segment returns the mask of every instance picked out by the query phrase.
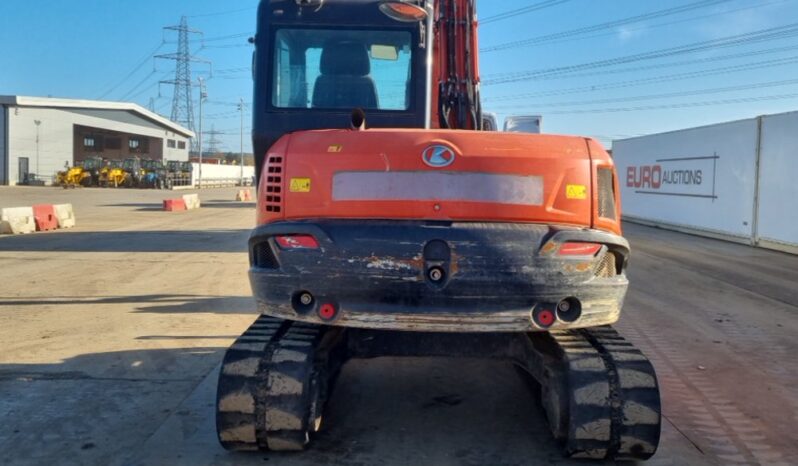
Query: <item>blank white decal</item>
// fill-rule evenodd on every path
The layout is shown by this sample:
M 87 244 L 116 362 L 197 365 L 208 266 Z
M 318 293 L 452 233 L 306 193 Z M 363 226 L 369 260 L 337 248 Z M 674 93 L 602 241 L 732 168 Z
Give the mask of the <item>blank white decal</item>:
M 458 172 L 343 172 L 334 174 L 333 185 L 333 201 L 399 200 L 416 201 L 454 201 L 487 202 L 506 204 L 539 206 L 543 204 L 543 178 L 539 176 L 531 176 Z

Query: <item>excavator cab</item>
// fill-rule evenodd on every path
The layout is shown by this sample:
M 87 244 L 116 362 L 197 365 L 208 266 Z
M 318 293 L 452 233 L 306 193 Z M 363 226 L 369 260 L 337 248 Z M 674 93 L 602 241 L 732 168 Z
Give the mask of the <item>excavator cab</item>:
M 425 21 L 401 22 L 390 18 L 379 9 L 380 2 L 343 1 L 338 0 L 298 2 L 292 1 L 261 1 L 254 59 L 256 81 L 253 141 L 256 157 L 256 167 L 259 177 L 265 153 L 284 134 L 299 130 L 339 128 L 350 128 L 353 108 L 365 110 L 368 128 L 424 128 L 430 125 L 429 103 L 431 98 L 429 68 L 428 25 Z

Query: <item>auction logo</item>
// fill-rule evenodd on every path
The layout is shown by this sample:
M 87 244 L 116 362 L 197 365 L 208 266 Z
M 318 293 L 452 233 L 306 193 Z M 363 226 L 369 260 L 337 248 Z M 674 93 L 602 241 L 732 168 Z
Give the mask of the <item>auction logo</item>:
M 687 157 L 656 160 L 654 165 L 628 166 L 626 173 L 626 187 L 637 189 L 635 193 L 710 198 L 715 199 L 715 178 L 718 156 L 714 155 L 707 157 Z

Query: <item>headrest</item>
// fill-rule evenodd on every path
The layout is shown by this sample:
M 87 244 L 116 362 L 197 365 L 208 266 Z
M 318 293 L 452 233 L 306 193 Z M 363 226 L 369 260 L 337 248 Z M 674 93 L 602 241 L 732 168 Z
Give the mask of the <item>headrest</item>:
M 364 44 L 356 42 L 333 42 L 325 45 L 321 57 L 320 71 L 322 75 L 334 75 L 367 76 L 370 72 L 370 61 L 368 51 Z

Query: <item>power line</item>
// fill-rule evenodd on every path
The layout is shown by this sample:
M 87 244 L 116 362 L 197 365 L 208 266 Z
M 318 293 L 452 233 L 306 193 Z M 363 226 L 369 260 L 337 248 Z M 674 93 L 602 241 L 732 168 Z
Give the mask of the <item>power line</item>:
M 215 77 L 215 79 L 228 80 L 248 80 L 252 78 L 252 76 L 248 74 L 247 75 L 239 76 L 219 76 Z
M 666 98 L 673 98 L 720 93 L 785 86 L 798 84 L 798 79 L 793 79 L 789 80 L 785 80 L 765 82 L 723 87 L 656 94 L 590 100 L 541 103 L 534 103 L 524 104 L 524 106 L 537 108 L 544 107 L 556 107 L 579 106 L 647 100 L 654 100 Z M 516 108 L 516 105 L 493 107 L 497 109 L 508 108 Z
M 246 37 L 250 37 L 255 34 L 251 32 L 243 32 L 241 33 L 237 33 L 228 35 L 211 37 L 202 39 L 202 43 L 220 41 Z M 176 44 L 178 41 L 165 41 L 166 44 Z
M 547 75 L 535 78 L 531 78 L 531 80 L 543 80 L 588 77 L 593 78 L 597 76 L 604 75 L 623 74 L 632 72 L 668 68 L 730 60 L 747 57 L 798 50 L 798 46 L 787 46 L 746 52 L 706 57 L 697 59 L 685 60 L 675 62 L 659 63 L 617 69 L 601 70 L 595 70 L 588 73 L 568 73 Z
M 239 67 L 235 68 L 228 68 L 218 69 L 214 70 L 214 74 L 226 74 L 230 73 L 247 72 L 251 71 L 251 67 Z
M 203 117 L 206 119 L 220 119 L 240 114 L 239 113 L 238 111 L 230 111 L 228 112 L 224 112 L 213 114 L 208 114 Z
M 203 39 L 203 42 L 213 42 L 217 41 L 233 39 L 245 37 L 250 37 L 255 34 L 251 32 L 243 32 L 241 33 L 231 34 L 229 35 L 212 37 Z
M 212 45 L 204 46 L 203 49 L 222 49 L 237 48 L 252 47 L 252 44 L 246 43 L 242 43 L 240 44 L 230 44 L 216 45 Z
M 753 5 L 700 15 L 654 24 L 648 24 L 633 28 L 625 29 L 626 32 L 634 32 L 643 30 L 647 31 L 658 28 L 720 16 L 726 15 L 752 9 L 759 9 L 779 3 L 783 3 L 790 0 L 774 0 L 767 2 L 763 2 Z M 589 35 L 576 34 L 568 35 L 561 37 L 552 37 L 563 33 L 554 34 L 527 39 L 530 43 L 520 45 L 517 47 L 533 47 L 599 38 L 617 35 L 618 30 L 611 30 L 606 32 Z M 504 49 L 505 48 L 494 50 L 482 49 L 481 52 L 490 52 Z M 507 44 L 500 44 L 494 47 L 501 47 Z M 507 49 L 512 48 L 516 47 L 507 47 Z
M 238 107 L 240 104 L 240 102 L 228 102 L 217 100 L 206 100 L 206 104 L 217 105 L 225 106 Z M 251 102 L 245 102 L 244 105 L 246 107 L 251 105 Z
M 720 100 L 692 102 L 675 104 L 656 105 L 632 107 L 609 108 L 599 109 L 567 110 L 547 112 L 548 115 L 591 114 L 629 112 L 666 109 L 677 109 L 708 106 L 723 105 L 769 101 L 787 100 L 798 99 L 798 93 L 792 93 L 788 94 L 783 94 Z M 527 106 L 517 108 L 528 108 Z
M 254 10 L 258 7 L 248 7 L 246 8 L 236 9 L 232 10 L 228 10 L 210 13 L 191 15 L 188 17 L 193 18 L 200 18 L 220 16 L 224 15 L 233 14 L 241 12 Z
M 733 47 L 767 41 L 793 37 L 798 34 L 798 23 L 791 24 L 774 28 L 770 28 L 722 38 L 699 42 L 621 57 L 573 65 L 530 71 L 497 73 L 493 75 L 494 79 L 488 79 L 489 83 L 507 78 L 539 79 L 553 75 L 559 75 L 585 70 L 645 60 L 677 55 L 718 48 Z
M 570 1 L 571 0 L 547 0 L 528 6 L 508 11 L 484 18 L 479 21 L 480 25 L 484 25 L 518 16 L 528 13 L 551 7 Z
M 158 79 L 149 86 L 139 91 L 134 94 L 130 95 L 132 93 L 136 91 L 133 89 L 124 97 L 120 100 L 134 100 L 143 94 L 151 90 L 160 85 L 159 80 L 164 78 L 170 74 L 171 74 L 171 70 L 161 75 Z M 154 71 L 153 74 L 157 72 Z
M 765 61 L 756 63 L 751 63 L 719 68 L 711 70 L 707 70 L 676 74 L 650 78 L 634 80 L 580 88 L 576 88 L 557 94 L 553 93 L 541 94 L 520 94 L 516 96 L 515 101 L 522 100 L 526 98 L 556 95 L 561 95 L 564 93 L 573 93 L 624 88 L 648 84 L 655 84 L 699 77 L 703 77 L 715 75 L 725 75 L 731 72 L 744 71 L 794 64 L 798 63 L 798 57 L 791 57 L 789 58 Z
M 640 61 L 655 59 L 718 48 L 733 47 L 761 42 L 793 37 L 798 36 L 798 23 L 791 23 L 786 25 L 729 36 L 722 38 L 703 41 L 631 55 L 596 61 L 545 69 L 517 72 L 503 73 L 492 79 L 486 79 L 483 84 L 488 85 L 510 83 L 530 79 L 541 76 L 593 69 Z
M 485 53 L 544 43 L 554 40 L 617 27 L 642 21 L 676 14 L 729 2 L 731 0 L 702 0 L 697 2 L 676 7 L 672 7 L 643 14 L 612 21 L 561 32 L 539 36 L 527 39 L 509 42 L 481 49 L 480 52 Z
M 104 99 L 104 98 L 118 89 L 122 85 L 144 66 L 164 44 L 163 41 L 149 53 L 139 62 L 134 67 L 134 68 L 119 81 L 104 93 L 98 96 L 98 100 Z
M 148 81 L 157 71 L 153 70 L 151 73 L 146 76 L 138 83 L 132 88 L 128 92 L 121 96 L 119 100 L 123 101 L 127 99 L 132 94 Z M 157 82 L 153 84 L 157 86 Z M 150 86 L 153 87 L 155 86 Z
M 533 93 L 503 95 L 491 98 L 487 97 L 482 100 L 486 102 L 501 101 L 589 92 L 651 83 L 706 76 L 737 71 L 744 71 L 791 64 L 798 60 L 798 56 L 791 56 L 782 58 L 741 64 L 682 73 L 645 78 L 617 83 L 609 83 Z M 553 79 L 589 77 L 606 74 L 618 74 L 644 70 L 666 68 L 701 63 L 713 62 L 780 52 L 798 50 L 798 46 L 790 46 L 724 55 L 699 59 L 612 70 L 604 70 L 581 74 L 552 75 L 531 79 Z

